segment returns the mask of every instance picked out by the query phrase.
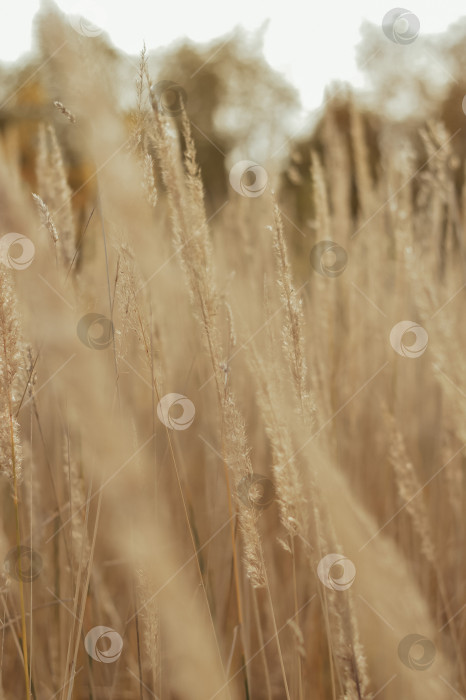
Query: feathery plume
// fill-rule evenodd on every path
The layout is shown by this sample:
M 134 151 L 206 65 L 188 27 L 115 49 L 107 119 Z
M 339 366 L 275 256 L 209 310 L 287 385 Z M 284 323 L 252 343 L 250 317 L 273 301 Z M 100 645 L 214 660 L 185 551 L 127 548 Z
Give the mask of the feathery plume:
M 156 207 L 158 199 L 158 192 L 156 186 L 154 172 L 154 164 L 152 156 L 147 152 L 144 158 L 143 173 L 143 181 L 142 183 L 147 202 L 153 207 Z
M 58 101 L 54 101 L 54 105 L 60 113 L 64 115 L 72 124 L 76 123 L 76 119 L 74 115 L 68 110 L 62 102 Z
M 278 273 L 277 281 L 280 291 L 281 299 L 285 308 L 285 321 L 282 334 L 283 347 L 288 361 L 301 409 L 302 419 L 308 422 L 312 419 L 313 409 L 307 385 L 307 377 L 308 371 L 305 358 L 304 343 L 304 319 L 301 300 L 298 296 L 292 282 L 292 275 L 284 239 L 283 225 L 278 204 L 274 201 L 273 205 L 275 222 L 274 235 L 274 250 Z
M 37 205 L 41 219 L 42 224 L 46 227 L 50 234 L 53 242 L 57 244 L 58 238 L 58 234 L 54 223 L 49 210 L 47 206 L 40 196 L 36 194 L 32 193 L 33 198 Z

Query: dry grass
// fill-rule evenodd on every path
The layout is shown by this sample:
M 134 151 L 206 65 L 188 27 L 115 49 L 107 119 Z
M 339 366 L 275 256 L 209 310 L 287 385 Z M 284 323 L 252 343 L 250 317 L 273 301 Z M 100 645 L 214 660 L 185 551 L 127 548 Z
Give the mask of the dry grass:
M 374 182 L 357 107 L 351 109 L 351 149 L 360 210 L 356 221 L 351 211 L 351 161 L 328 108 L 323 155 L 311 154 L 316 239 L 296 242 L 271 180 L 262 197 L 241 197 L 234 190 L 208 222 L 187 108 L 174 121 L 154 104 L 143 54 L 137 86 L 138 108 L 129 134 L 99 76 L 76 60 L 82 44 L 69 42 L 60 60 L 46 68 L 62 88 L 54 113 L 95 161 L 96 195 L 83 230 L 77 230 L 66 166 L 53 124 L 41 125 L 37 135 L 37 194 L 32 198 L 12 157 L 0 160 L 1 234 L 16 230 L 34 240 L 35 258 L 25 270 L 1 268 L 0 333 L 2 519 L 0 559 L 26 545 L 39 554 L 43 565 L 35 581 L 24 582 L 24 571 L 5 567 L 1 587 L 0 698 L 135 698 L 368 699 L 372 697 L 441 700 L 466 692 L 464 602 L 465 587 L 463 446 L 465 431 L 462 226 L 466 196 L 456 196 L 450 160 L 454 143 L 438 124 L 424 132 L 424 169 L 414 176 L 413 147 L 386 126 L 379 179 Z M 347 253 L 347 268 L 335 277 L 318 274 L 297 252 L 325 239 L 337 242 Z M 409 318 L 428 330 L 428 349 L 415 360 L 397 355 L 388 340 L 392 326 Z M 325 587 L 316 572 L 322 558 L 335 551 L 355 563 L 356 579 L 345 591 Z M 416 632 L 434 642 L 435 663 L 422 672 L 403 665 L 397 653 L 401 639 Z M 86 652 L 85 635 L 95 626 L 111 627 L 124 644 L 117 662 L 101 663 Z M 170 392 L 185 395 L 195 407 L 194 422 L 185 430 L 172 429 L 160 419 L 159 401 Z M 77 322 L 91 312 L 106 317 L 84 337 Z

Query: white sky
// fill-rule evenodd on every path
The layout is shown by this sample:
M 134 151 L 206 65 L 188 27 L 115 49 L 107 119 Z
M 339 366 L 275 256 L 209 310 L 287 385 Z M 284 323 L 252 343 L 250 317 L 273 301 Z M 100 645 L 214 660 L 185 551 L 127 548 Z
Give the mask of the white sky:
M 195 41 L 204 42 L 224 34 L 239 24 L 248 29 L 257 29 L 269 20 L 265 36 L 264 54 L 271 65 L 282 72 L 299 89 L 304 107 L 311 110 L 321 103 L 325 86 L 333 79 L 346 80 L 357 86 L 364 84 L 355 64 L 355 47 L 359 40 L 359 29 L 364 18 L 380 26 L 384 14 L 398 4 L 389 0 L 323 0 L 319 3 L 311 0 L 186 0 L 128 0 L 56 0 L 62 11 L 81 14 L 105 29 L 115 45 L 130 53 L 139 53 L 144 40 L 149 49 L 167 45 L 184 35 Z M 33 15 L 39 8 L 40 0 L 17 0 L 1 10 L 0 35 L 0 61 L 14 61 L 31 47 L 31 24 Z M 443 33 L 450 24 L 466 14 L 465 0 L 448 0 L 442 3 L 437 0 L 408 0 L 406 8 L 420 17 L 421 33 Z

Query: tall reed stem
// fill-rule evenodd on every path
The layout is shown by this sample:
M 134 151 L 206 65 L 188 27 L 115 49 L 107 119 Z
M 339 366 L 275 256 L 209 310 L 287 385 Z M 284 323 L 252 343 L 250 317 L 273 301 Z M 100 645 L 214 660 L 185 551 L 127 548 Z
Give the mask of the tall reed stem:
M 16 538 L 18 561 L 18 571 L 20 599 L 23 659 L 26 694 L 26 699 L 30 700 L 30 683 L 28 661 L 27 634 L 23 579 L 22 575 L 21 554 L 21 535 L 20 530 L 19 507 L 18 485 L 16 465 L 16 457 L 14 435 L 13 417 L 10 392 L 9 389 L 7 393 L 8 403 L 10 434 L 12 464 L 13 486 L 13 498 L 15 514 L 15 522 Z

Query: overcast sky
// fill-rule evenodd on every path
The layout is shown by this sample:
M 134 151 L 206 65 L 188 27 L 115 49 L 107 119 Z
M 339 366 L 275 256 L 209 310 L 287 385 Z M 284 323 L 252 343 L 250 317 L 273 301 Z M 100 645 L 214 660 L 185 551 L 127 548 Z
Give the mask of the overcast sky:
M 165 46 L 184 35 L 195 41 L 204 42 L 224 34 L 239 24 L 248 29 L 257 29 L 267 22 L 264 50 L 266 57 L 272 66 L 282 72 L 299 89 L 303 104 L 308 109 L 316 108 L 321 102 L 325 85 L 335 79 L 346 80 L 357 86 L 364 84 L 355 63 L 355 47 L 359 40 L 359 30 L 364 19 L 380 26 L 384 15 L 396 5 L 380 0 L 324 0 L 320 2 L 300 0 L 235 0 L 231 2 L 220 2 L 212 0 L 170 0 L 162 3 L 155 0 L 58 0 L 57 5 L 66 12 L 78 12 L 106 29 L 113 43 L 124 50 L 134 54 L 139 52 L 144 40 L 149 49 Z M 33 16 L 40 6 L 40 0 L 17 0 L 2 6 L 0 28 L 0 60 L 12 61 L 31 48 L 31 26 Z M 436 0 L 409 0 L 408 9 L 419 17 L 421 33 L 434 33 L 445 32 L 451 23 L 466 14 L 465 0 L 451 0 L 441 3 Z

